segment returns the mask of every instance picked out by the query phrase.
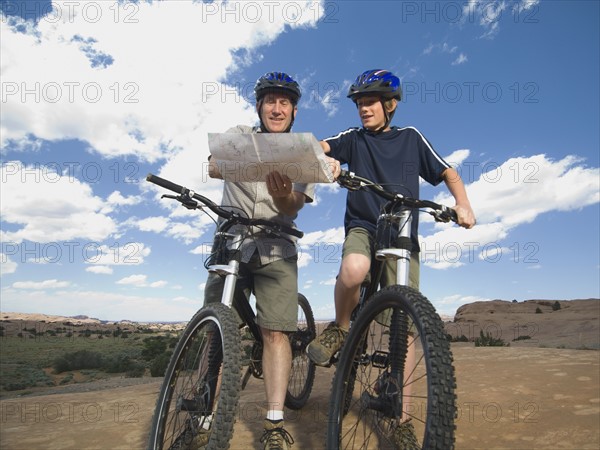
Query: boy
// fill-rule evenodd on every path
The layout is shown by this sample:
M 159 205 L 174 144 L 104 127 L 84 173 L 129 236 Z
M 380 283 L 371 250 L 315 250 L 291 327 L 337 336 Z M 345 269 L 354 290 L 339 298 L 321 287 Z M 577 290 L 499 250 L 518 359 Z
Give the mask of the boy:
M 419 131 L 412 127 L 399 128 L 389 126 L 401 97 L 400 80 L 387 70 L 369 70 L 358 76 L 346 95 L 356 104 L 363 128 L 351 128 L 321 142 L 324 152 L 342 163 L 347 163 L 350 171 L 379 183 L 400 186 L 412 197 L 419 198 L 419 176 L 435 186 L 443 180 L 455 199 L 459 225 L 469 229 L 475 225 L 475 219 L 461 177 L 433 149 Z M 361 284 L 369 272 L 373 250 L 373 242 L 378 214 L 385 200 L 374 194 L 362 191 L 348 191 L 344 226 L 346 235 L 343 247 L 342 261 L 334 292 L 336 318 L 307 348 L 308 357 L 318 365 L 328 366 L 332 357 L 339 351 L 348 332 L 352 312 L 358 303 Z M 412 224 L 411 237 L 413 249 L 410 265 L 410 286 L 419 289 L 419 268 L 418 215 L 414 216 Z M 395 284 L 395 268 L 387 264 L 383 279 L 384 285 Z

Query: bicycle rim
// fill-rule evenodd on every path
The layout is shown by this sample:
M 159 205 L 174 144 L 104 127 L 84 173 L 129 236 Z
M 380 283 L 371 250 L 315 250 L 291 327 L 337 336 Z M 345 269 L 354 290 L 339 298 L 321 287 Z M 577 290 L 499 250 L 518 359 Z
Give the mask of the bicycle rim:
M 327 440 L 327 449 L 452 449 L 454 445 L 455 382 L 451 351 L 440 319 L 431 303 L 417 291 L 404 286 L 390 286 L 378 292 L 370 299 L 353 324 L 341 352 L 332 384 L 332 389 Z M 354 385 L 351 391 L 349 381 L 355 369 Z M 367 347 L 365 351 L 363 345 L 365 338 Z
M 150 438 L 149 449 L 227 449 L 232 434 L 240 388 L 239 335 L 233 314 L 228 308 L 220 303 L 203 307 L 191 320 L 182 334 L 172 356 L 164 378 L 154 414 Z
M 307 299 L 300 293 L 298 296 L 298 316 L 297 331 L 289 335 L 292 352 L 292 362 L 285 403 L 288 408 L 297 410 L 303 407 L 307 402 L 313 387 L 316 369 L 315 365 L 308 357 L 305 350 L 308 343 L 312 341 L 316 335 L 316 331 L 313 313 L 312 309 Z

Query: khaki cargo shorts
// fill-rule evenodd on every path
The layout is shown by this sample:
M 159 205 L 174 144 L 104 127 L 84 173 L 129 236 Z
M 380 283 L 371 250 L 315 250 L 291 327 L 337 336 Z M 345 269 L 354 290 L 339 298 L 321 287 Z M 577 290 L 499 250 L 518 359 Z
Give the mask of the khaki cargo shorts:
M 364 228 L 351 228 L 348 233 L 343 244 L 342 258 L 348 254 L 360 254 L 364 255 L 370 259 L 373 257 L 375 244 L 373 236 Z M 420 268 L 419 253 L 412 253 L 410 262 L 409 277 L 409 286 L 415 290 L 419 289 Z M 396 261 L 385 261 L 384 268 L 380 284 L 380 288 L 396 284 Z M 389 325 L 390 321 L 390 310 L 381 313 L 376 320 L 383 325 Z M 409 333 L 414 335 L 414 324 L 411 322 L 409 326 Z M 368 273 L 365 282 L 370 282 L 370 273 Z
M 252 292 L 256 299 L 256 306 L 257 314 L 256 321 L 258 325 L 266 329 L 277 331 L 293 332 L 297 330 L 298 308 L 298 289 L 297 282 L 298 272 L 296 255 L 281 260 L 277 260 L 265 265 L 261 265 L 259 255 L 255 252 L 248 263 L 240 264 L 240 276 L 237 281 L 234 302 L 248 301 Z M 210 272 L 205 289 L 205 304 L 221 301 L 225 278 Z M 238 314 L 238 322 L 242 322 Z

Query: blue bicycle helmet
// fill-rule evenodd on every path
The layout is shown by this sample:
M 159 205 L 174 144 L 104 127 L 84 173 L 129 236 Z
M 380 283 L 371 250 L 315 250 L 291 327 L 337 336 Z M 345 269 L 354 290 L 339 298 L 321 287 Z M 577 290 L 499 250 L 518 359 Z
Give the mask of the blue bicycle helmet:
M 386 99 L 394 98 L 400 102 L 402 95 L 399 78 L 389 71 L 378 69 L 366 71 L 357 77 L 353 84 L 350 87 L 347 96 L 356 103 L 356 99 L 362 95 L 378 95 Z
M 385 115 L 385 122 L 383 126 L 376 130 L 367 130 L 368 132 L 376 134 L 383 132 L 387 129 L 395 113 L 395 107 L 390 113 L 386 108 L 384 102 L 391 99 L 401 100 L 402 95 L 399 78 L 389 71 L 380 69 L 376 69 L 366 71 L 357 77 L 353 84 L 350 87 L 347 96 L 358 106 L 357 102 L 358 98 L 368 95 L 374 95 L 380 97 L 380 101 Z
M 290 95 L 291 99 L 294 104 L 297 104 L 301 96 L 301 91 L 297 82 L 290 76 L 283 72 L 268 72 L 257 80 L 254 90 L 257 103 L 261 100 L 264 95 L 270 92 L 279 91 Z

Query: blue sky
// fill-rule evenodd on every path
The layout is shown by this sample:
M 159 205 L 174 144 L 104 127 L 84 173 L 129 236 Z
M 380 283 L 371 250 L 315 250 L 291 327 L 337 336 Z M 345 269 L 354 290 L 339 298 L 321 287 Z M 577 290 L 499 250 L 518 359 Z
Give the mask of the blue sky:
M 45 2 L 1 1 L 1 166 L 2 311 L 90 316 L 110 320 L 187 320 L 201 304 L 206 273 L 203 263 L 214 229 L 210 218 L 159 200 L 159 192 L 143 180 L 149 171 L 164 176 L 219 201 L 222 183 L 206 177 L 207 133 L 256 122 L 251 93 L 255 80 L 266 71 L 285 70 L 300 82 L 304 93 L 293 131 L 310 132 L 320 139 L 360 123 L 354 105 L 344 96 L 351 81 L 366 69 L 385 68 L 400 76 L 405 95 L 392 124 L 417 127 L 462 176 L 479 222 L 473 230 L 437 225 L 423 218 L 420 229 L 423 250 L 420 288 L 442 314 L 452 315 L 460 305 L 479 300 L 600 298 L 599 182 L 599 2 L 584 1 L 513 1 L 403 2 L 185 2 Z M 301 242 L 299 285 L 321 320 L 333 317 L 333 283 L 340 262 L 345 192 L 334 185 L 318 185 L 316 201 L 302 210 L 297 222 L 306 235 Z M 422 185 L 422 196 L 452 205 L 445 187 Z

